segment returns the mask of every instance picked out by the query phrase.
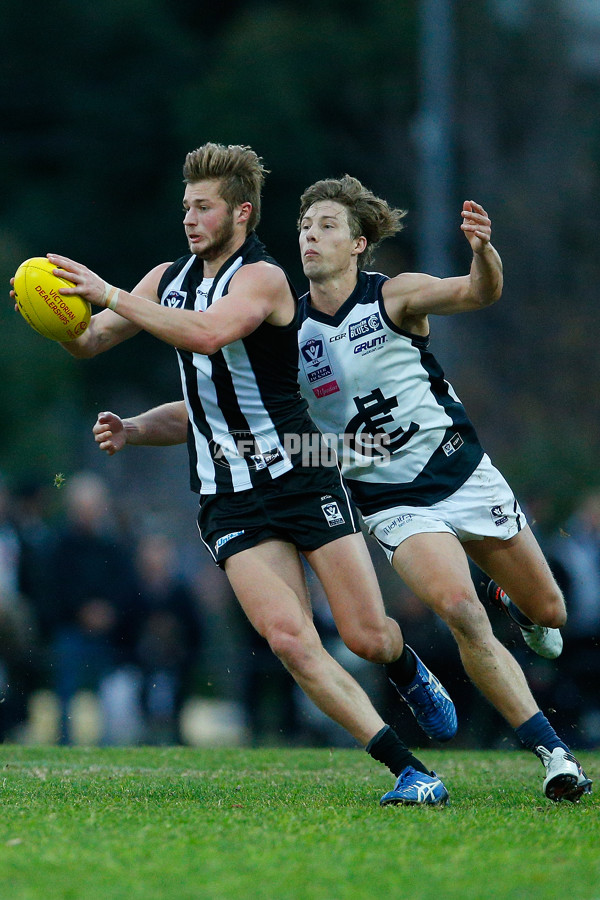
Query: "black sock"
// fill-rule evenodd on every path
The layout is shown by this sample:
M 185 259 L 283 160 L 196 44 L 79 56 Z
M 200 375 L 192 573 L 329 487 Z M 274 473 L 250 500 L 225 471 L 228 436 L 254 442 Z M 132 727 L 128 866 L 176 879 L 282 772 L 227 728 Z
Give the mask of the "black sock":
M 390 663 L 385 666 L 386 674 L 396 687 L 404 687 L 410 684 L 413 680 L 417 672 L 417 665 L 415 656 L 411 648 L 404 644 L 402 653 L 398 659 Z
M 386 765 L 396 777 L 408 766 L 412 766 L 418 771 L 429 774 L 429 769 L 419 760 L 414 756 L 389 725 L 386 725 L 370 740 L 365 749 L 374 759 Z
M 525 747 L 535 752 L 536 747 L 541 745 L 551 752 L 557 747 L 561 747 L 569 752 L 569 747 L 558 737 L 554 729 L 541 711 L 540 711 L 516 729 L 515 733 Z

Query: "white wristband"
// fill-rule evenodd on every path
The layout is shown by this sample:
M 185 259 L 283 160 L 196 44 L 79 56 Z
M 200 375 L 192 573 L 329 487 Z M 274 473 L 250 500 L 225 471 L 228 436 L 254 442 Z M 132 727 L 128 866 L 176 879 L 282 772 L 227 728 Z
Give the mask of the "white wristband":
M 105 307 L 115 311 L 117 306 L 119 294 L 119 289 L 106 283 L 106 288 L 104 300 L 105 300 Z

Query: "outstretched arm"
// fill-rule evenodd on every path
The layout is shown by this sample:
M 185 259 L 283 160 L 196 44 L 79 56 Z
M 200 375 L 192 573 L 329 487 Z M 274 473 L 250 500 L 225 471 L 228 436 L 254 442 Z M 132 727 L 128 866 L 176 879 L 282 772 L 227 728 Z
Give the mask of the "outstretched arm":
M 167 446 L 185 443 L 187 438 L 188 415 L 184 401 L 177 401 L 159 406 L 133 417 L 124 419 L 109 411 L 100 413 L 92 430 L 99 448 L 112 456 L 127 444 L 142 446 Z
M 49 260 L 55 264 L 57 273 L 74 284 L 73 288 L 59 288 L 62 295 L 78 294 L 93 304 L 114 311 L 136 330 L 143 329 L 168 344 L 184 350 L 210 355 L 232 342 L 250 334 L 266 319 L 273 325 L 287 324 L 292 320 L 295 310 L 294 300 L 285 275 L 279 267 L 265 261 L 242 266 L 232 277 L 227 294 L 205 311 L 163 307 L 158 302 L 157 292 L 160 275 L 166 266 L 155 269 L 147 278 L 155 274 L 150 282 L 146 282 L 144 291 L 128 293 L 109 285 L 87 267 L 63 256 L 48 254 Z
M 91 358 L 115 346 L 136 334 L 141 330 L 139 326 L 118 314 L 111 309 L 104 309 L 92 316 L 88 328 L 77 340 L 61 344 L 69 353 L 77 358 Z M 166 263 L 156 267 L 144 276 L 134 288 L 132 293 L 153 303 L 158 304 L 157 290 L 160 279 L 168 264 Z
M 499 255 L 491 243 L 491 222 L 484 208 L 474 201 L 464 201 L 461 228 L 474 252 L 468 276 L 440 278 L 425 274 L 404 273 L 391 279 L 384 285 L 383 292 L 387 312 L 395 323 L 411 330 L 419 330 L 426 322 L 426 316 L 430 314 L 447 315 L 482 308 L 496 302 L 501 296 L 503 284 L 502 262 Z
M 469 278 L 469 291 L 476 306 L 486 306 L 500 298 L 503 286 L 503 276 L 502 263 L 499 255 L 491 243 L 491 222 L 485 210 L 478 204 L 473 201 L 465 201 L 463 205 L 461 228 L 471 246 L 473 254 Z

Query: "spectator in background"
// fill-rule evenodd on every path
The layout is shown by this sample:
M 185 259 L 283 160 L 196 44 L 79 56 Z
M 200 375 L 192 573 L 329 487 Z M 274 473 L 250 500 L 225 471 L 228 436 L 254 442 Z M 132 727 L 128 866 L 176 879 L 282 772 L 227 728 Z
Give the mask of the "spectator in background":
M 107 485 L 98 475 L 81 471 L 68 480 L 63 490 L 66 518 L 63 529 L 57 534 L 50 565 L 49 604 L 54 616 L 52 635 L 53 680 L 60 704 L 60 742 L 69 744 L 73 738 L 69 720 L 71 702 L 78 691 L 86 689 L 98 694 L 101 712 L 101 743 L 131 743 L 139 738 L 139 716 L 136 708 L 135 685 L 115 676 L 130 659 L 130 650 L 123 636 L 122 627 L 126 611 L 136 606 L 132 557 L 127 547 L 126 537 L 119 531 Z
M 140 700 L 144 726 L 144 742 L 155 744 L 181 743 L 180 716 L 183 699 L 189 688 L 194 666 L 199 654 L 201 635 L 201 623 L 198 605 L 192 592 L 177 569 L 176 549 L 171 539 L 164 533 L 149 533 L 138 540 L 135 558 L 135 606 L 131 606 L 123 624 L 124 637 L 131 649 L 131 660 L 139 675 Z
M 20 542 L 19 567 L 19 583 L 21 593 L 25 595 L 31 604 L 39 629 L 38 653 L 41 655 L 48 642 L 51 628 L 54 621 L 52 606 L 48 601 L 48 580 L 54 548 L 55 533 L 51 523 L 55 500 L 60 501 L 60 493 L 40 480 L 30 479 L 19 484 L 13 493 L 14 505 L 14 519 Z
M 33 686 L 32 663 L 37 629 L 32 609 L 27 599 L 20 591 L 19 571 L 22 546 L 18 531 L 11 514 L 13 499 L 8 487 L 0 475 L 0 741 L 13 737 L 12 731 L 24 722 L 27 716 L 27 701 Z
M 553 538 L 548 547 L 548 556 L 566 597 L 568 618 L 564 631 L 566 637 L 564 666 L 566 673 L 559 690 L 564 692 L 563 702 L 568 701 L 569 708 L 575 708 L 580 746 L 594 747 L 600 745 L 600 700 L 598 688 L 600 681 L 600 597 L 599 593 L 600 575 L 600 488 L 594 488 L 582 498 L 563 531 Z

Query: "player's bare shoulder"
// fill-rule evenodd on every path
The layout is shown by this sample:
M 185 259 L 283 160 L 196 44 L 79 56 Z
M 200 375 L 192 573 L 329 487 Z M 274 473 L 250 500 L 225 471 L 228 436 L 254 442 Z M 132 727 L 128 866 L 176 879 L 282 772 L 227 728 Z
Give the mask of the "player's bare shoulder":
M 270 324 L 280 326 L 288 325 L 295 315 L 296 307 L 296 301 L 284 271 L 277 265 L 265 260 L 244 264 L 235 274 L 232 279 L 230 292 L 243 293 L 245 297 L 260 304 L 265 314 L 265 318 Z
M 389 279 L 382 285 L 382 295 L 386 311 L 391 320 L 398 326 L 408 330 L 426 333 L 427 327 L 427 319 L 425 314 L 415 316 L 412 308 L 416 297 L 426 294 L 433 285 L 441 280 L 437 277 L 422 273 L 405 272 Z
M 154 302 L 161 302 L 158 293 L 158 288 L 162 277 L 172 263 L 166 262 L 157 265 L 146 274 L 138 283 L 131 293 L 143 297 Z

